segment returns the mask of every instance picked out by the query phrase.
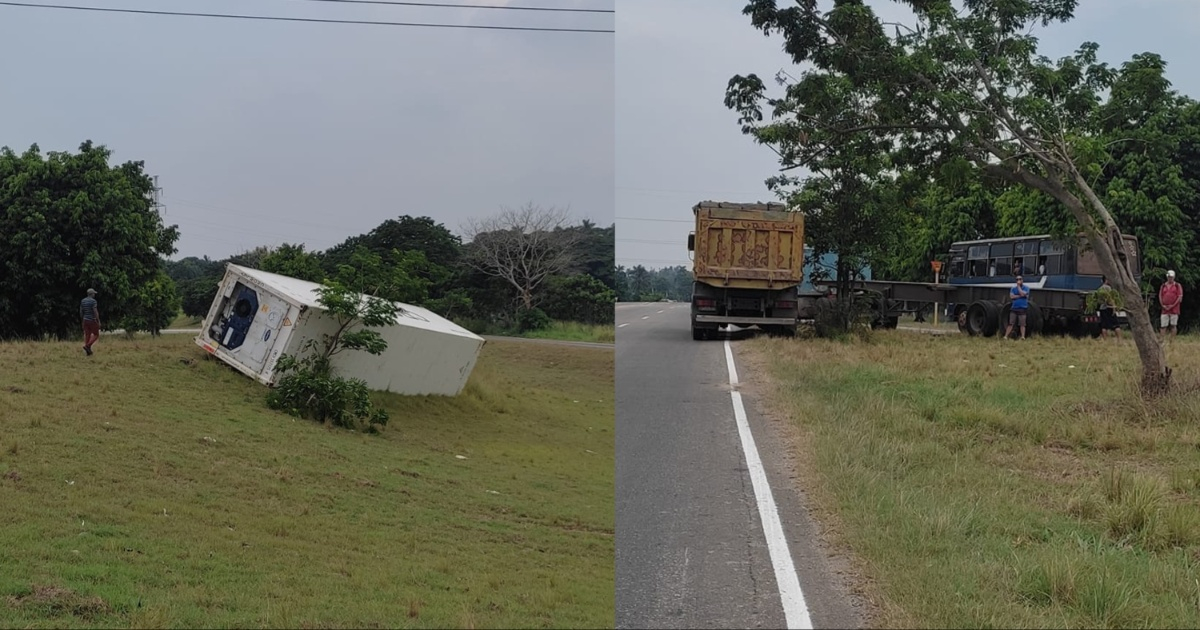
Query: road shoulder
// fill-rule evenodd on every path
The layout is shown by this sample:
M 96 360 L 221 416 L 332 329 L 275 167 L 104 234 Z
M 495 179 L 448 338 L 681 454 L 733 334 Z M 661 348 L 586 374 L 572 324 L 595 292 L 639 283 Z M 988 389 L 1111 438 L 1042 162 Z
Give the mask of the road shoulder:
M 803 426 L 791 419 L 777 399 L 781 387 L 771 374 L 761 354 L 754 350 L 752 344 L 734 345 L 734 355 L 742 375 L 740 389 L 751 410 L 751 421 L 761 455 L 776 491 L 781 516 L 795 522 L 789 524 L 789 531 L 804 534 L 789 542 L 798 565 L 816 566 L 818 570 L 809 574 L 828 576 L 829 584 L 812 584 L 812 579 L 802 583 L 815 619 L 836 619 L 843 623 L 822 627 L 874 627 L 882 618 L 882 599 L 877 585 L 871 581 L 865 563 L 855 555 L 840 534 L 841 530 L 833 496 L 826 490 L 821 476 L 816 469 L 809 439 Z

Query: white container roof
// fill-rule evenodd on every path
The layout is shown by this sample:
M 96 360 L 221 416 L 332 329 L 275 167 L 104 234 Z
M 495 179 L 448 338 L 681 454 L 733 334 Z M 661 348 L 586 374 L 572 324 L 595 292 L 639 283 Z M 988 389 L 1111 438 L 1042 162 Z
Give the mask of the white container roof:
M 245 276 L 249 277 L 270 288 L 282 296 L 300 305 L 325 311 L 319 300 L 319 292 L 320 284 L 238 265 L 230 264 L 229 268 Z M 421 307 L 400 302 L 395 302 L 401 309 L 395 324 L 473 338 L 482 341 L 481 337 L 443 317 Z

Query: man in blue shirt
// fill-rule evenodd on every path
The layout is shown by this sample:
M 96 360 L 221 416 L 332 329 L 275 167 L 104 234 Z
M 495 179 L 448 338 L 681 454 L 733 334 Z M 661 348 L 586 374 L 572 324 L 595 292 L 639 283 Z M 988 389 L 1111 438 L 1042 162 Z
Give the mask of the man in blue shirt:
M 1020 276 L 1016 276 L 1016 284 L 1010 291 L 1009 299 L 1012 303 L 1005 335 L 1006 339 L 1010 337 L 1014 324 L 1019 323 L 1020 335 L 1020 339 L 1025 339 L 1026 335 L 1026 329 L 1029 291 L 1027 287 L 1023 284 L 1023 278 Z

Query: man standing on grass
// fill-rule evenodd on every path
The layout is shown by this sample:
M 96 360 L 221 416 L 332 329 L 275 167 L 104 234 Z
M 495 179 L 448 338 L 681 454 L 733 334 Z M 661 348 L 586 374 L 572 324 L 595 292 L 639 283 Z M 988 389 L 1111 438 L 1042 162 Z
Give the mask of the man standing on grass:
M 1166 333 L 1169 327 L 1172 337 L 1177 336 L 1178 321 L 1183 294 L 1182 286 L 1175 281 L 1175 270 L 1168 270 L 1166 281 L 1160 289 L 1159 300 L 1161 311 L 1160 333 L 1165 337 Z
M 1006 330 L 1004 337 L 1006 339 L 1010 337 L 1014 324 L 1019 323 L 1020 337 L 1023 341 L 1026 337 L 1026 331 L 1029 289 L 1023 284 L 1023 276 L 1016 276 L 1016 284 L 1010 291 L 1009 297 L 1012 302 Z
M 1100 303 L 1098 308 L 1100 321 L 1101 336 L 1106 339 L 1111 330 L 1117 339 L 1120 339 L 1120 328 L 1113 299 L 1113 289 L 1105 276 L 1102 276 L 1102 285 L 1098 291 L 1098 295 Z
M 84 338 L 84 344 L 83 348 L 87 356 L 93 355 L 92 346 L 98 339 L 100 328 L 100 320 L 98 312 L 98 304 L 95 298 L 96 292 L 94 289 L 87 289 L 87 296 L 81 301 L 80 310 L 83 322 Z

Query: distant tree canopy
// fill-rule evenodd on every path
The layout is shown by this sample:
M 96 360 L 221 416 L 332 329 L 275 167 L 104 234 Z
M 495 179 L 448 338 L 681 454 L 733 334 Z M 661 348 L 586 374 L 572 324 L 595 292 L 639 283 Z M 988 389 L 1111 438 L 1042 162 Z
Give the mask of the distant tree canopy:
M 110 166 L 111 151 L 89 141 L 82 144 L 77 153 L 53 152 L 43 155 L 36 144 L 20 155 L 6 147 L 0 150 L 0 338 L 64 338 L 77 334 L 80 326 L 79 303 L 89 287 L 99 292 L 102 319 L 108 326 L 128 318 L 145 320 L 148 328 L 153 328 L 153 310 L 171 305 L 152 303 L 154 296 L 162 296 L 165 279 L 159 276 L 162 257 L 172 255 L 179 235 L 177 227 L 165 225 L 150 201 L 153 183 L 139 161 Z
M 307 251 L 303 245 L 286 244 L 276 247 L 259 247 L 220 261 L 191 257 L 165 263 L 168 275 L 175 280 L 184 314 L 200 318 L 208 313 L 227 262 L 316 282 L 335 276 L 347 265 L 369 258 L 378 262 L 375 294 L 392 300 L 422 306 L 446 317 L 514 327 L 518 325 L 517 307 L 540 308 L 551 318 L 592 323 L 612 323 L 616 284 L 612 263 L 616 226 L 601 228 L 586 220 L 572 226 L 564 220 L 550 227 L 547 237 L 534 233 L 528 237 L 534 241 L 556 243 L 564 259 L 541 277 L 526 297 L 513 283 L 470 264 L 473 247 L 432 218 L 405 216 L 387 220 L 366 234 L 352 236 L 324 251 Z M 490 221 L 499 227 L 472 234 L 480 243 L 513 242 L 511 225 L 498 223 L 498 216 L 475 223 Z M 519 254 L 513 261 L 538 266 L 541 253 L 535 248 Z
M 676 301 L 687 301 L 691 299 L 693 280 L 692 271 L 683 266 L 675 266 L 658 269 L 648 269 L 640 264 L 631 268 L 619 265 L 615 268 L 618 299 L 625 302 L 640 301 L 658 301 L 662 299 L 670 299 Z
M 510 330 L 538 325 L 554 318 L 594 323 L 612 323 L 616 286 L 613 264 L 615 226 L 602 228 L 587 220 L 573 225 L 564 211 L 501 213 L 473 222 L 469 244 L 431 217 L 401 215 L 324 251 L 308 251 L 302 243 L 257 247 L 218 261 L 206 256 L 169 260 L 180 234 L 176 226 L 166 226 L 152 204 L 153 182 L 139 161 L 110 166 L 111 151 L 88 141 L 75 153 L 53 152 L 43 155 L 36 144 L 20 156 L 8 148 L 0 149 L 0 339 L 79 336 L 79 302 L 89 287 L 98 291 L 104 327 L 157 333 L 168 326 L 180 312 L 197 319 L 208 314 L 229 263 L 319 283 L 352 272 L 380 298 L 421 306 L 479 328 Z

